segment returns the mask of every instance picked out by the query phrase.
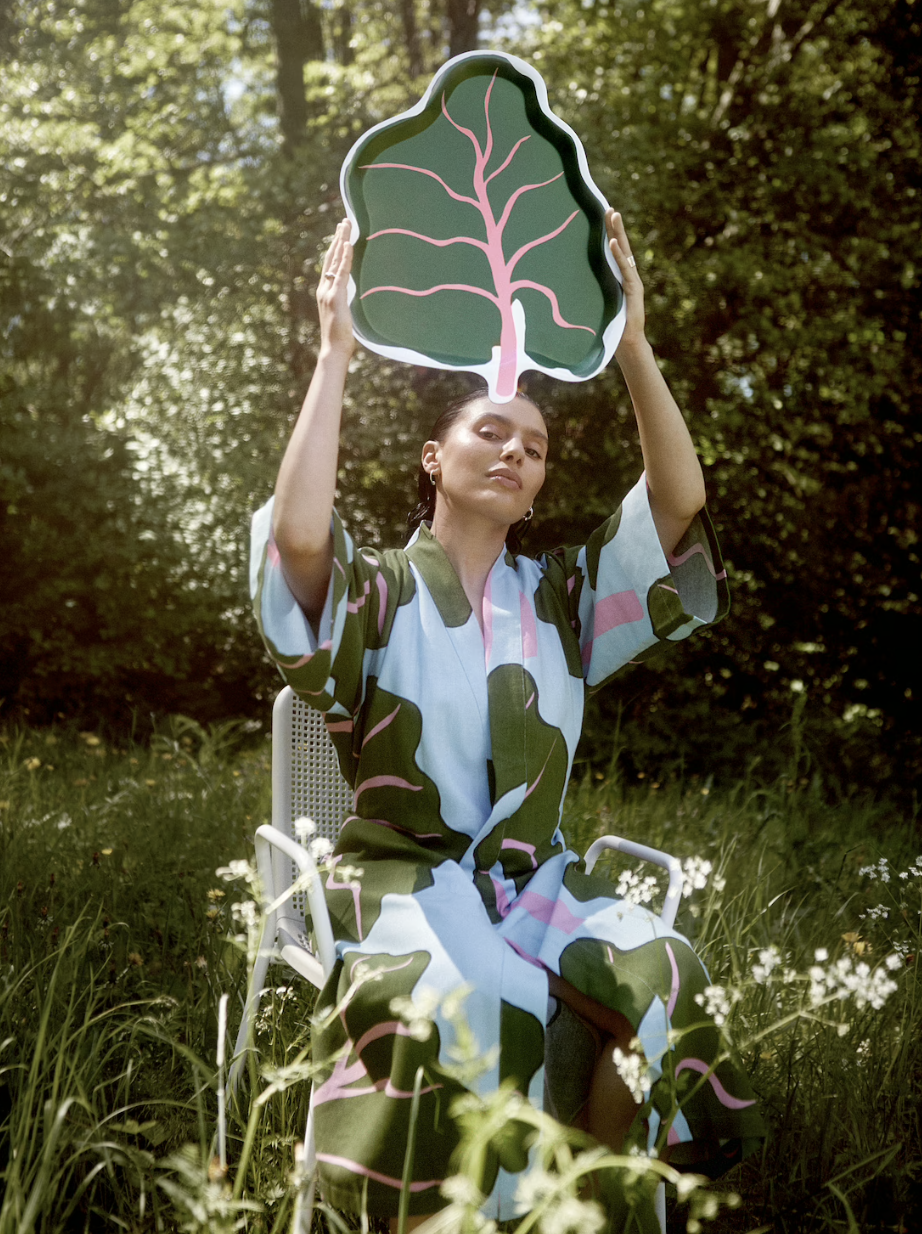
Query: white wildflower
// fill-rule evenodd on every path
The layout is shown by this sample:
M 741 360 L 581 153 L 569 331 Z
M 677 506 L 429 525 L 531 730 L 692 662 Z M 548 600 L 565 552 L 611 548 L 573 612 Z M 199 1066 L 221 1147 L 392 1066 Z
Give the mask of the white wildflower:
M 889 918 L 889 910 L 887 906 L 881 904 L 871 907 L 871 908 L 860 914 L 860 919 L 877 920 L 885 920 Z
M 299 842 L 303 844 L 306 839 L 316 833 L 316 823 L 312 820 L 306 817 L 301 817 L 295 821 L 294 826 L 295 835 Z
M 330 856 L 333 850 L 333 844 L 327 837 L 319 836 L 309 842 L 308 849 L 315 862 L 320 863 Z
M 631 1093 L 635 1103 L 642 1104 L 645 1096 L 645 1092 L 649 1087 L 648 1071 L 645 1059 L 640 1054 L 623 1052 L 619 1047 L 615 1047 L 612 1052 L 612 1057 L 616 1068 L 622 1080 Z
M 752 974 L 755 981 L 760 984 L 770 983 L 772 971 L 781 963 L 782 957 L 776 945 L 771 945 L 767 948 L 758 951 L 758 963 L 752 966 Z
M 534 1168 L 518 1180 L 515 1196 L 517 1202 L 527 1209 L 534 1209 L 547 1195 L 552 1195 L 559 1185 L 560 1181 L 559 1177 L 539 1168 Z
M 572 1195 L 564 1195 L 558 1203 L 553 1203 L 539 1219 L 539 1228 L 543 1234 L 567 1234 L 571 1231 L 575 1234 L 598 1234 L 607 1224 L 607 1219 L 600 1205 L 593 1200 L 583 1201 Z
M 216 875 L 226 881 L 244 880 L 251 885 L 255 879 L 255 871 L 251 863 L 245 860 L 232 860 L 228 866 L 217 868 Z
M 465 1175 L 454 1175 L 444 1180 L 440 1187 L 441 1195 L 453 1203 L 468 1208 L 478 1209 L 483 1201 L 483 1196 L 473 1181 Z
M 649 904 L 658 893 L 659 889 L 656 877 L 652 875 L 648 875 L 642 878 L 635 872 L 631 870 L 621 871 L 615 892 L 616 896 L 632 904 Z
M 439 996 L 436 991 L 424 987 L 414 993 L 413 997 L 401 996 L 394 997 L 389 1004 L 391 1013 L 403 1021 L 407 1026 L 412 1039 L 422 1042 L 430 1037 L 433 1026 L 432 1020 L 439 1004 Z
M 824 963 L 828 960 L 829 956 L 828 950 L 825 948 L 817 948 L 815 951 L 815 961 L 818 963 Z
M 724 891 L 726 887 L 726 878 L 721 875 L 715 875 L 712 880 L 712 884 L 715 891 L 719 893 Z
M 851 956 L 846 955 L 825 968 L 815 964 L 807 971 L 810 979 L 809 1000 L 814 1007 L 831 1000 L 844 1001 L 851 997 L 859 1010 L 868 1005 L 875 1009 L 880 1009 L 888 997 L 898 989 L 896 983 L 886 975 L 884 965 L 873 970 L 863 961 L 856 964 Z
M 722 1026 L 735 1003 L 739 1002 L 743 992 L 733 987 L 712 986 L 705 987 L 703 994 L 696 994 L 693 999 L 698 1005 L 703 1007 L 706 1013 L 712 1017 L 717 1026 Z
M 889 971 L 895 971 L 903 966 L 904 960 L 901 954 L 895 952 L 890 954 L 885 958 L 884 963 L 885 968 Z
M 888 859 L 882 857 L 876 865 L 872 864 L 859 869 L 859 876 L 866 876 L 873 880 L 879 880 L 885 883 L 889 883 L 891 876 Z
M 236 902 L 231 905 L 231 912 L 234 919 L 245 928 L 250 929 L 255 927 L 258 919 L 258 911 L 256 903 L 250 899 L 245 901 Z
M 683 887 L 683 896 L 689 896 L 693 890 L 705 889 L 709 877 L 712 871 L 712 862 L 698 857 L 689 857 L 683 863 L 684 882 Z

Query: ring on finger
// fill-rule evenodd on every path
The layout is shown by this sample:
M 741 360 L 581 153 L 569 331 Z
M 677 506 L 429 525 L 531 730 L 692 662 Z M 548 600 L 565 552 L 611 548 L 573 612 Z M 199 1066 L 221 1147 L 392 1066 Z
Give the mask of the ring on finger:
M 332 273 L 328 272 L 324 274 L 324 278 L 332 280 L 335 279 L 335 275 Z
M 636 268 L 636 263 L 635 259 L 633 255 L 628 255 L 627 259 L 628 265 L 632 268 Z

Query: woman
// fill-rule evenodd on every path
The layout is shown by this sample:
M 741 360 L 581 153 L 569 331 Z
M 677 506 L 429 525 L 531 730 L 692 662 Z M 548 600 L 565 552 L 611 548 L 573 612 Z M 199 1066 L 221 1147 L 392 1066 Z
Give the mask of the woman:
M 392 1000 L 431 992 L 430 1005 L 464 987 L 464 1014 L 487 1058 L 483 1076 L 465 1083 L 485 1093 L 511 1077 L 519 1091 L 618 1151 L 638 1109 L 614 1062 L 639 1037 L 655 1081 L 667 1055 L 684 1102 L 668 1136 L 673 1161 L 720 1174 L 763 1134 L 746 1078 L 726 1062 L 701 1082 L 719 1049 L 718 1035 L 694 1001 L 708 977 L 686 941 L 643 910 L 615 900 L 610 883 L 583 874 L 557 826 L 582 719 L 584 694 L 665 639 L 676 640 L 725 612 L 725 582 L 705 515 L 703 478 L 687 429 L 644 336 L 643 291 L 621 218 L 611 210 L 606 219 L 611 249 L 623 277 L 627 322 L 617 354 L 635 408 L 646 472 L 619 509 L 581 548 L 562 550 L 537 562 L 508 550 L 544 484 L 549 437 L 539 409 L 524 396 L 496 406 L 483 393 L 449 409 L 422 450 L 422 491 L 432 512 L 403 551 L 357 550 L 333 511 L 342 397 L 354 340 L 346 292 L 352 257 L 347 221 L 338 226 L 318 290 L 322 342 L 316 370 L 281 466 L 274 499 L 254 520 L 254 600 L 261 631 L 286 680 L 325 717 L 356 800 L 325 881 L 339 960 L 321 999 L 341 1012 L 315 1043 L 315 1057 L 327 1067 L 313 1095 L 322 1190 L 334 1205 L 393 1217 L 397 1211 L 414 1075 L 425 1067 L 411 1186 L 411 1210 L 420 1222 L 443 1204 L 438 1192 L 459 1134 L 447 1111 L 463 1084 L 443 1067 L 454 1041 L 455 1025 L 438 1005 L 431 1013 L 433 1031 L 422 1042 L 392 1010 Z M 514 1136 L 498 1145 L 482 1181 L 492 1216 L 509 1219 L 527 1154 Z M 671 1092 L 654 1083 L 650 1141 L 670 1109 Z M 698 1026 L 675 1044 L 666 1036 L 672 1024 Z

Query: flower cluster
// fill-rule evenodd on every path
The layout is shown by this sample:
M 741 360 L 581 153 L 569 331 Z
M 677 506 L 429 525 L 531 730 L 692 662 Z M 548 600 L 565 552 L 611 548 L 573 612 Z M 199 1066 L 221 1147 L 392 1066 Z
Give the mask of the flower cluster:
M 433 1017 L 439 1006 L 440 999 L 437 991 L 427 988 L 420 988 L 411 996 L 400 996 L 392 998 L 390 1002 L 390 1011 L 406 1024 L 411 1038 L 420 1042 L 426 1041 L 431 1034 L 433 1026 Z
M 809 1000 L 814 1008 L 830 1000 L 844 1001 L 852 996 L 859 1010 L 868 1005 L 875 1009 L 880 1009 L 888 997 L 898 989 L 897 984 L 886 974 L 902 965 L 903 961 L 898 954 L 888 955 L 883 964 L 872 970 L 868 964 L 862 961 L 856 964 L 851 956 L 846 955 L 823 968 L 827 955 L 826 949 L 819 949 L 815 956 L 817 963 L 807 971 L 810 981 Z
M 520 1179 L 516 1193 L 516 1200 L 529 1210 L 546 1205 L 539 1220 L 539 1227 L 543 1234 L 598 1234 L 606 1225 L 606 1218 L 600 1205 L 592 1200 L 582 1201 L 561 1186 L 560 1176 L 546 1170 L 535 1168 Z
M 710 985 L 701 993 L 695 995 L 694 1000 L 714 1021 L 717 1026 L 723 1026 L 734 1005 L 742 999 L 742 991 L 734 987 L 724 987 L 717 985 Z
M 875 881 L 878 879 L 884 883 L 889 883 L 891 879 L 891 874 L 888 860 L 882 857 L 878 863 L 862 867 L 859 871 L 859 876 L 866 876 Z
M 618 1047 L 614 1047 L 612 1057 L 617 1071 L 637 1104 L 642 1104 L 649 1086 L 649 1076 L 646 1060 L 640 1052 L 624 1052 Z
M 711 874 L 713 867 L 709 861 L 701 856 L 686 856 L 681 867 L 684 876 L 682 892 L 684 896 L 690 896 L 692 891 L 703 891 Z M 720 885 L 716 889 L 721 892 L 724 880 L 720 880 Z
M 621 872 L 615 890 L 616 896 L 632 904 L 650 904 L 659 891 L 658 882 L 655 875 L 648 875 L 643 878 L 633 870 L 628 869 Z

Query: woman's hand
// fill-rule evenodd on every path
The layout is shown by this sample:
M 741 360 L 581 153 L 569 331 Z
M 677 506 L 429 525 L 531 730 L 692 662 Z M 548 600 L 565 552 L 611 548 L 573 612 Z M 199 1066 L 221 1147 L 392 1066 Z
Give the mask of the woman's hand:
M 351 225 L 348 220 L 343 220 L 338 225 L 331 245 L 324 259 L 321 277 L 316 293 L 321 331 L 321 352 L 342 352 L 350 356 L 355 348 L 352 317 L 348 301 L 348 283 L 352 264 L 353 248 L 349 240 Z
M 623 349 L 627 350 L 645 341 L 644 289 L 631 250 L 621 214 L 610 208 L 606 213 L 605 220 L 610 248 L 621 273 L 626 311 L 626 324 L 616 354 L 617 358 Z

